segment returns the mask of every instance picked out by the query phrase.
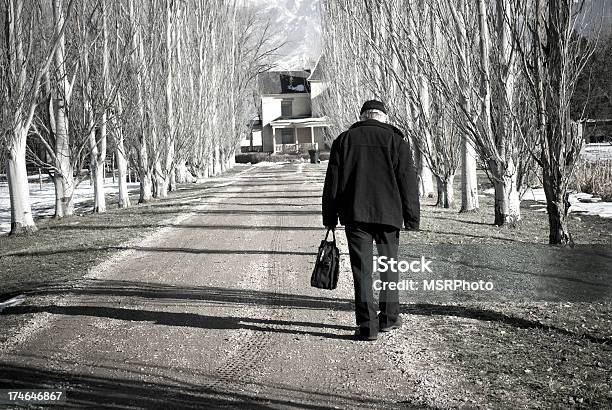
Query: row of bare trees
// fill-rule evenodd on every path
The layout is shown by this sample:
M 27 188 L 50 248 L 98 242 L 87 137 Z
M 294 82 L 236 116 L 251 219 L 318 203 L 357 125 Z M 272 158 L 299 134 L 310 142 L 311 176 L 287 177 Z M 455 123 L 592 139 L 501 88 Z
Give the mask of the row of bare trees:
M 90 178 L 94 189 L 94 212 L 105 212 L 104 171 L 108 157 L 114 156 L 118 174 L 118 207 L 130 207 L 127 183 L 128 166 L 137 170 L 140 186 L 139 203 L 165 197 L 177 182 L 217 175 L 232 166 L 235 150 L 247 129 L 250 97 L 256 75 L 270 68 L 270 58 L 280 45 L 274 43 L 270 21 L 238 0 L 152 0 L 143 2 L 132 0 L 1 0 L 0 9 L 5 29 L 1 34 L 0 77 L 2 81 L 0 158 L 6 165 L 11 207 L 11 234 L 35 230 L 29 196 L 27 164 L 34 164 L 48 171 L 55 187 L 55 217 L 71 216 L 74 211 L 74 190 L 83 179 Z
M 537 176 L 541 179 L 546 195 L 550 227 L 550 244 L 563 244 L 572 241 L 565 222 L 568 203 L 564 200 L 569 179 L 581 148 L 581 141 L 570 118 L 570 101 L 576 80 L 592 48 L 588 42 L 581 41 L 578 32 L 584 3 L 571 0 L 401 0 L 395 1 L 373 0 L 327 0 L 322 4 L 325 66 L 329 86 L 320 103 L 322 108 L 336 123 L 330 134 L 336 134 L 357 119 L 356 104 L 372 96 L 384 100 L 391 109 L 391 118 L 413 142 L 422 195 L 433 196 L 433 180 L 437 182 L 438 206 L 451 207 L 454 201 L 453 184 L 456 175 L 461 169 L 461 210 L 467 212 L 479 209 L 475 167 L 480 164 L 490 177 L 495 191 L 495 225 L 514 224 L 520 220 L 520 197 L 528 179 Z

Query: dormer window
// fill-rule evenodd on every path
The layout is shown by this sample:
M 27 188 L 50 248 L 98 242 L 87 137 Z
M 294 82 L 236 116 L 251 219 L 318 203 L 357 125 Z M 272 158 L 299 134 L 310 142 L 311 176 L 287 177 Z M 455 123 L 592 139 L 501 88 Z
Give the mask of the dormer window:
M 293 100 L 291 99 L 283 99 L 281 102 L 281 116 L 286 117 L 291 117 L 293 114 L 292 106 Z

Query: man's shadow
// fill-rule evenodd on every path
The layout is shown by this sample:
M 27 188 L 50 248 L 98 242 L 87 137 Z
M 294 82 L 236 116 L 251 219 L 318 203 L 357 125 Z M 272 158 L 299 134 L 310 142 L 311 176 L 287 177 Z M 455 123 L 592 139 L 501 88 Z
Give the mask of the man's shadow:
M 295 327 L 324 328 L 342 331 L 353 331 L 354 327 L 333 324 L 317 323 L 298 321 L 287 321 L 272 319 L 264 319 L 241 317 L 200 315 L 202 314 L 129 309 L 97 306 L 56 306 L 52 305 L 46 306 L 20 306 L 7 309 L 2 313 L 6 315 L 17 314 L 28 314 L 45 312 L 58 315 L 99 317 L 129 321 L 149 322 L 156 325 L 172 326 L 222 330 L 242 329 L 276 333 L 285 333 L 297 335 L 321 337 L 333 339 L 352 340 L 352 334 L 342 334 L 312 330 L 300 330 Z

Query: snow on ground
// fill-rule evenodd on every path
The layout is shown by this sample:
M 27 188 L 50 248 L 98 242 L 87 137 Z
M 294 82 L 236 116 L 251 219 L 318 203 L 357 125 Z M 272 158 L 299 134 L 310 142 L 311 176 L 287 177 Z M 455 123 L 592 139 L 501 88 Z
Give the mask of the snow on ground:
M 570 195 L 569 200 L 571 205 L 570 209 L 570 213 L 582 213 L 588 215 L 594 215 L 606 218 L 612 218 L 612 202 L 603 202 L 598 198 L 586 193 L 574 193 Z M 541 203 L 542 205 L 537 204 L 532 206 L 537 209 L 534 210 L 545 212 L 547 207 L 543 206 L 546 202 L 545 194 L 543 188 L 528 188 L 521 199 L 526 200 L 532 200 Z M 494 195 L 494 189 L 491 188 L 483 191 L 483 194 L 490 195 Z
M 38 181 L 38 176 L 30 176 L 30 197 L 33 213 L 35 218 L 54 215 L 55 200 L 54 185 L 49 179 L 43 180 L 42 189 L 41 191 Z M 8 185 L 5 179 L 0 182 L 0 235 L 10 231 L 10 203 Z M 84 181 L 79 185 L 75 191 L 75 207 L 93 198 L 93 188 L 88 181 Z M 109 194 L 118 192 L 118 185 L 112 183 L 110 178 L 106 178 L 108 182 L 105 186 L 105 192 Z M 138 183 L 128 183 L 128 190 L 137 189 L 139 185 Z
M 605 218 L 612 218 L 612 202 L 603 202 L 598 198 L 586 193 L 574 193 L 570 195 L 569 200 L 571 205 L 570 212 L 577 213 L 583 213 L 587 215 L 596 215 Z M 612 144 L 608 143 L 602 143 L 600 144 L 586 144 L 583 149 L 582 153 L 582 157 L 589 161 L 612 160 Z M 536 201 L 545 205 L 546 201 L 543 188 L 529 188 L 524 194 L 522 199 Z M 538 211 L 546 212 L 546 208 L 537 204 L 532 206 Z M 488 195 L 494 195 L 494 188 L 490 188 L 482 192 Z
M 583 148 L 582 155 L 586 160 L 591 161 L 608 160 L 612 160 L 612 144 L 608 143 L 595 143 L 591 144 L 588 144 Z
M 612 202 L 603 202 L 598 198 L 590 194 L 582 193 L 571 193 L 569 199 L 571 205 L 570 209 L 570 213 L 582 213 L 588 215 L 594 215 L 606 218 L 612 218 Z M 545 194 L 543 188 L 539 188 L 533 189 L 529 188 L 524 194 L 523 199 L 536 201 L 545 204 L 546 202 Z M 545 211 L 546 207 L 540 210 Z
M 255 164 L 252 164 L 253 166 L 258 167 L 281 167 L 284 165 L 288 164 L 290 162 L 274 162 L 262 161 Z M 246 165 L 251 165 L 250 163 Z

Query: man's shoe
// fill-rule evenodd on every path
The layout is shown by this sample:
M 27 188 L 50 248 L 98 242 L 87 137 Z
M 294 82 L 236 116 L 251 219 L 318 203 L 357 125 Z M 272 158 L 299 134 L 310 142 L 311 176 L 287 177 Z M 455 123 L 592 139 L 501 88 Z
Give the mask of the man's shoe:
M 401 328 L 401 327 L 403 323 L 401 317 L 398 316 L 398 318 L 394 324 L 388 326 L 382 327 L 384 326 L 380 326 L 379 331 L 382 332 L 389 332 L 393 330 Z
M 376 341 L 377 339 L 377 334 L 362 334 L 360 330 L 356 330 L 354 335 L 354 339 L 358 341 Z

